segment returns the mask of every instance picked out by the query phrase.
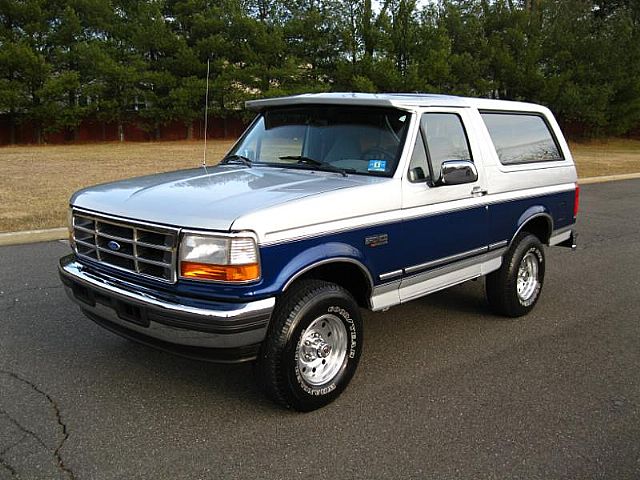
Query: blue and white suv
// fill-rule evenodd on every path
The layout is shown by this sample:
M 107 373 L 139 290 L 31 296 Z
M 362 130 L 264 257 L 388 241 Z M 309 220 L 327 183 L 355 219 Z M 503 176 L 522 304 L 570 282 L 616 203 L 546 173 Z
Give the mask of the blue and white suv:
M 575 167 L 568 146 L 551 112 L 542 106 L 525 103 L 431 95 L 316 94 L 254 101 L 246 103 L 258 116 L 219 165 L 130 179 L 80 190 L 70 200 L 70 231 L 73 254 L 60 260 L 60 275 L 68 293 L 88 317 L 109 330 L 139 342 L 187 356 L 225 362 L 257 360 L 258 377 L 269 396 L 284 405 L 303 411 L 319 408 L 339 396 L 353 376 L 364 344 L 360 308 L 379 311 L 480 276 L 486 276 L 487 299 L 496 312 L 513 317 L 528 314 L 539 298 L 545 274 L 544 245 L 574 246 L 579 191 Z

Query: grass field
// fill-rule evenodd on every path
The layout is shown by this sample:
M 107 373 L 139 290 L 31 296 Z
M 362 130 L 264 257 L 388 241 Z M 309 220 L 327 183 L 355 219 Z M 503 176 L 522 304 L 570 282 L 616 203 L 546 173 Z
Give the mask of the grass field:
M 60 146 L 22 146 L 0 147 L 0 232 L 59 227 L 65 225 L 68 197 L 76 190 L 86 186 L 134 176 L 199 166 L 202 160 L 203 147 L 201 142 L 165 142 L 161 143 L 114 143 Z M 640 172 L 640 140 L 612 139 L 605 141 L 571 144 L 580 177 L 586 177 Z M 216 163 L 228 150 L 234 142 L 217 140 L 208 142 L 207 157 L 210 163 Z
M 111 143 L 61 146 L 13 146 L 0 148 L 0 232 L 57 227 L 66 225 L 66 215 L 69 196 L 76 190 L 91 185 L 129 177 L 198 166 L 202 163 L 203 151 L 203 142 L 164 142 L 160 143 Z M 216 163 L 231 147 L 234 141 L 208 141 L 207 158 Z
M 584 143 L 570 142 L 570 147 L 575 160 L 579 176 L 582 178 L 640 172 L 640 141 L 628 139 L 609 139 L 607 140 L 586 142 Z

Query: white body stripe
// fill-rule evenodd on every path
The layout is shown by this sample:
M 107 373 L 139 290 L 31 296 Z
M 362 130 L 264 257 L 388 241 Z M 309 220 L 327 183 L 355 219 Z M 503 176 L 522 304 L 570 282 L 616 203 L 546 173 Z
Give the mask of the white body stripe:
M 314 219 L 336 210 L 330 209 L 313 212 L 313 203 L 314 197 L 302 199 L 291 204 L 273 208 L 274 212 L 265 217 L 271 221 L 263 227 L 286 227 L 288 223 L 290 228 L 282 228 L 277 230 L 257 231 L 261 245 L 265 246 L 331 234 L 362 228 L 442 214 L 459 210 L 509 201 L 555 194 L 573 190 L 576 186 L 572 183 L 543 187 L 539 187 L 487 195 L 482 197 L 475 197 L 405 209 L 400 208 L 390 211 L 375 212 L 314 223 L 304 223 Z M 350 205 L 350 209 L 342 208 L 343 215 L 353 211 L 366 212 L 368 204 L 382 209 L 385 204 L 382 200 L 386 198 L 388 203 L 400 203 L 392 201 L 393 190 L 399 190 L 398 182 L 391 179 L 388 182 L 332 192 L 322 196 L 324 202 L 331 201 L 325 197 L 343 197 L 333 200 L 342 205 Z M 243 230 L 242 224 L 238 222 L 234 224 L 234 229 Z M 382 186 L 378 195 L 374 191 Z

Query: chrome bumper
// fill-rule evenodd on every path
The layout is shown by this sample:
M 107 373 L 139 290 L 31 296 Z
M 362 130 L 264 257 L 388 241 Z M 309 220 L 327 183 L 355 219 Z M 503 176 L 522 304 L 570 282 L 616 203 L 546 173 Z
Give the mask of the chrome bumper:
M 275 304 L 275 297 L 246 303 L 198 301 L 203 307 L 186 305 L 163 298 L 139 286 L 99 273 L 91 271 L 76 261 L 72 254 L 59 260 L 59 272 L 67 294 L 82 310 L 90 318 L 100 325 L 130 339 L 185 356 L 224 362 L 250 360 L 256 357 L 260 344 L 265 338 L 271 314 Z

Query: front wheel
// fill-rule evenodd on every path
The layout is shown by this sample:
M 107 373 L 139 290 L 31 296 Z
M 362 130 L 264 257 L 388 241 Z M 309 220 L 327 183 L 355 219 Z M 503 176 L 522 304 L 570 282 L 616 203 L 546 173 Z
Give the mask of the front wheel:
M 355 372 L 362 351 L 362 322 L 358 305 L 348 291 L 335 284 L 318 280 L 302 280 L 293 285 L 280 300 L 274 312 L 270 329 L 258 359 L 257 367 L 258 379 L 268 396 L 280 404 L 301 411 L 310 411 L 321 407 L 335 400 L 347 386 Z
M 486 276 L 486 292 L 488 301 L 492 309 L 497 313 L 512 317 L 517 317 L 525 315 L 531 311 L 539 299 L 544 280 L 545 268 L 545 258 L 543 246 L 539 239 L 533 235 L 525 232 L 516 238 L 505 255 L 500 269 Z

